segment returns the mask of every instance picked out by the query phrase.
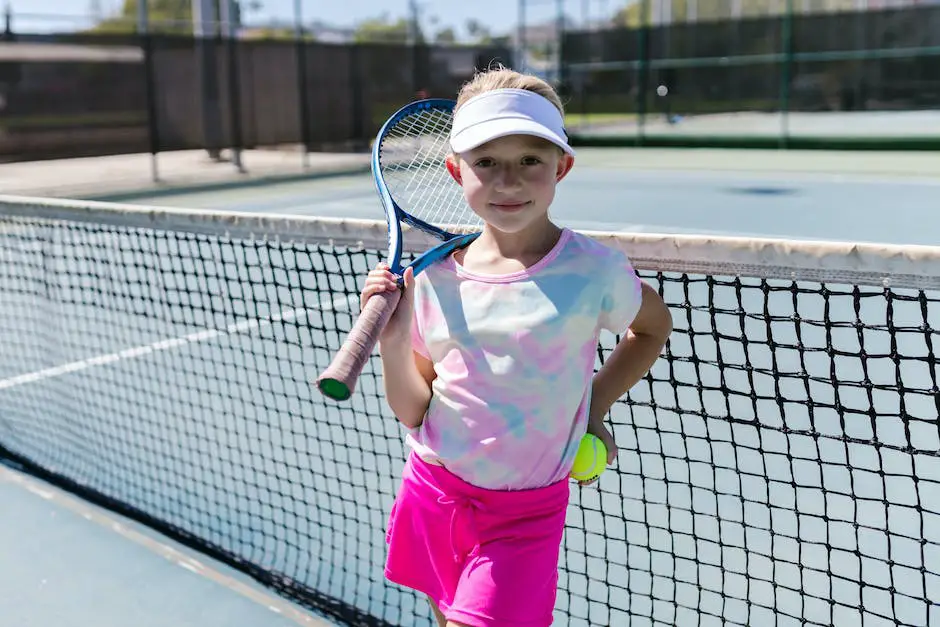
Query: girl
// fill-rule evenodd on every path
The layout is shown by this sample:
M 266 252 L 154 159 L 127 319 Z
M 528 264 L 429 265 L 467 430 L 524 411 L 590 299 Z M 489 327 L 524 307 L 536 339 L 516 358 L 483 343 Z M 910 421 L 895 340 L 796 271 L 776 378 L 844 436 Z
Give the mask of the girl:
M 567 141 L 560 98 L 545 81 L 502 68 L 479 74 L 459 91 L 447 168 L 463 189 L 468 204 L 484 221 L 483 233 L 470 245 L 424 271 L 416 280 L 407 269 L 401 302 L 379 340 L 387 403 L 409 431 L 406 439 L 411 451 L 388 523 L 386 578 L 428 595 L 439 627 L 542 627 L 552 624 L 560 549 L 569 494 L 567 479 L 581 438 L 588 431 L 606 443 L 610 465 L 618 450 L 603 420 L 611 405 L 645 374 L 657 358 L 672 328 L 669 312 L 656 292 L 639 280 L 625 255 L 553 223 L 548 214 L 556 186 L 573 167 L 574 153 Z M 379 264 L 367 277 L 360 304 L 381 291 L 399 289 L 386 264 Z M 598 337 L 603 328 L 624 337 L 599 372 L 593 375 Z

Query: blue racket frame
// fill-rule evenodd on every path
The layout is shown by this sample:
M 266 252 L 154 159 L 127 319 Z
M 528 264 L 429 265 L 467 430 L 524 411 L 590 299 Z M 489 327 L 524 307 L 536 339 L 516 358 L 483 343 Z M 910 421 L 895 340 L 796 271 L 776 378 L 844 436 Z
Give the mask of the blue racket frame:
M 401 223 L 403 222 L 442 240 L 442 243 L 419 255 L 410 265 L 416 275 L 435 262 L 449 255 L 455 250 L 466 246 L 479 236 L 479 232 L 464 234 L 451 233 L 408 214 L 397 204 L 389 192 L 381 174 L 380 151 L 382 143 L 389 131 L 402 119 L 419 111 L 435 109 L 454 110 L 455 100 L 433 98 L 413 102 L 401 108 L 387 120 L 380 130 L 372 149 L 371 168 L 376 189 L 382 200 L 388 226 L 388 260 L 391 272 L 400 278 L 404 270 L 401 264 L 402 250 L 402 236 Z

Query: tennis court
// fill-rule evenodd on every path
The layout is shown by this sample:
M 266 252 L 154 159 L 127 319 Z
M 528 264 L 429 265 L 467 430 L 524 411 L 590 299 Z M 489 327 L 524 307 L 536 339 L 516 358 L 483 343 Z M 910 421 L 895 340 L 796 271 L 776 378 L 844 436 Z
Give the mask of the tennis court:
M 940 541 L 940 443 L 936 353 L 940 290 L 937 249 L 800 244 L 799 239 L 886 241 L 901 244 L 937 242 L 936 221 L 928 218 L 936 180 L 712 172 L 630 172 L 605 164 L 581 169 L 559 192 L 558 218 L 572 226 L 605 231 L 612 244 L 626 247 L 672 308 L 677 326 L 666 355 L 610 416 L 623 455 L 596 488 L 574 489 L 563 555 L 557 621 L 560 625 L 811 624 L 930 625 L 938 616 Z M 352 176 L 276 186 L 160 197 L 158 204 L 222 209 L 237 214 L 70 203 L 0 201 L 0 341 L 14 357 L 0 363 L 0 443 L 5 455 L 252 577 L 269 590 L 348 625 L 430 625 L 424 600 L 383 582 L 384 524 L 404 455 L 399 429 L 382 404 L 377 364 L 372 363 L 348 407 L 327 403 L 309 385 L 349 329 L 359 278 L 384 248 L 384 224 L 340 223 L 303 217 L 375 218 L 378 210 L 369 176 Z M 758 245 L 750 239 L 682 238 L 687 233 L 787 237 L 790 243 Z M 599 359 L 610 350 L 613 338 L 605 337 Z
M 677 156 L 676 168 L 670 170 L 661 159 L 655 169 L 645 169 L 634 151 L 580 149 L 576 167 L 559 188 L 552 214 L 561 222 L 573 228 L 597 231 L 771 237 L 799 239 L 933 245 L 940 241 L 940 222 L 935 218 L 935 199 L 940 190 L 940 176 L 918 176 L 919 161 L 912 162 L 909 175 L 887 163 L 881 172 L 876 164 L 877 156 L 870 157 L 876 165 L 849 172 L 828 173 L 825 168 L 833 161 L 821 162 L 817 173 L 804 164 L 799 170 L 775 172 L 760 167 L 761 152 L 754 152 L 752 164 L 723 165 L 721 151 L 714 151 L 714 165 L 708 169 L 699 159 L 695 170 L 683 166 L 682 151 L 673 151 Z M 212 209 L 241 212 L 365 219 L 383 219 L 370 174 L 363 174 L 270 185 L 195 192 L 124 195 L 115 198 L 141 204 Z M 821 156 L 803 153 L 801 158 L 811 163 Z M 858 155 L 845 155 L 845 162 L 858 162 Z
M 754 112 L 748 111 L 731 113 L 683 115 L 679 112 L 670 112 L 671 116 L 651 114 L 643 119 L 642 132 L 656 135 L 720 137 L 724 136 L 779 137 L 785 132 L 789 137 L 836 138 L 892 138 L 932 136 L 940 132 L 940 115 L 935 111 L 919 111 L 804 112 Z M 641 125 L 636 118 L 596 122 L 586 115 L 580 122 L 576 114 L 571 116 L 577 132 L 587 135 L 629 135 L 638 133 Z
M 5 566 L 0 573 L 0 603 L 4 624 L 26 627 L 97 625 L 101 627 L 120 627 L 132 624 L 144 627 L 221 627 L 236 624 L 263 625 L 267 627 L 328 627 L 329 623 L 312 617 L 309 613 L 255 584 L 250 578 L 231 568 L 226 568 L 140 524 L 93 505 L 42 480 L 0 465 L 0 497 L 5 515 L 0 518 L 0 550 Z

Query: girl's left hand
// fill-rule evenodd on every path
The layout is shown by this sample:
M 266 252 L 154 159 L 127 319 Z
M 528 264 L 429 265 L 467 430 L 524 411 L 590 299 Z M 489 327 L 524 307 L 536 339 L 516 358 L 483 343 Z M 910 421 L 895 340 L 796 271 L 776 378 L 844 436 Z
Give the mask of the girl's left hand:
M 592 421 L 588 423 L 587 432 L 595 436 L 601 440 L 605 446 L 607 451 L 607 465 L 611 466 L 617 458 L 618 452 L 618 448 L 611 433 L 602 421 Z M 579 485 L 586 486 L 590 485 L 596 482 L 598 477 L 590 481 L 579 482 Z

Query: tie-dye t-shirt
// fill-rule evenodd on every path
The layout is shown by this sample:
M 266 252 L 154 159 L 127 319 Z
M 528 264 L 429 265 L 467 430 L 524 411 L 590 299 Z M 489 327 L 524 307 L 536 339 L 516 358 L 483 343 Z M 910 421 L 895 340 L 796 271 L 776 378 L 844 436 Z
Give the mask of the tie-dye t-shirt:
M 566 478 L 586 427 L 599 333 L 604 329 L 620 335 L 633 320 L 641 305 L 641 284 L 625 254 L 565 228 L 553 249 L 540 261 L 523 271 L 499 276 L 474 274 L 464 269 L 451 256 L 426 269 L 415 280 L 414 350 L 432 360 L 436 374 L 431 402 L 421 425 L 407 433 L 407 443 L 426 461 L 438 463 L 471 484 L 488 489 L 515 490 L 542 487 Z

